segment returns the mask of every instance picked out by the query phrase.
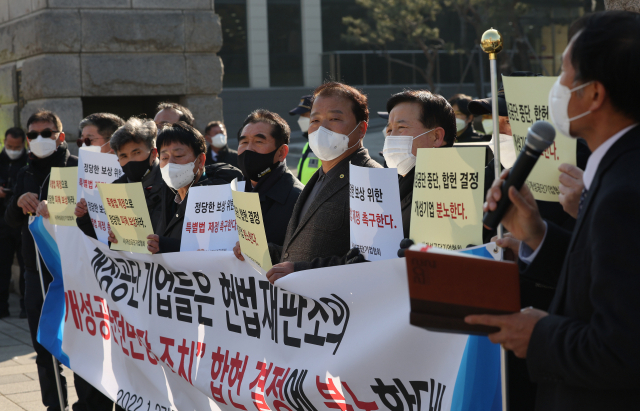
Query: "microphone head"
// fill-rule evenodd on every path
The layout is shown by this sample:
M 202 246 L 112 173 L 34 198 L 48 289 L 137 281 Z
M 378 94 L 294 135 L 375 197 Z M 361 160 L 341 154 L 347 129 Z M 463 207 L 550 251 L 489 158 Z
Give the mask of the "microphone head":
M 555 129 L 552 124 L 546 121 L 541 120 L 536 122 L 529 128 L 525 143 L 528 147 L 538 152 L 542 152 L 548 148 L 554 141 L 556 133 Z

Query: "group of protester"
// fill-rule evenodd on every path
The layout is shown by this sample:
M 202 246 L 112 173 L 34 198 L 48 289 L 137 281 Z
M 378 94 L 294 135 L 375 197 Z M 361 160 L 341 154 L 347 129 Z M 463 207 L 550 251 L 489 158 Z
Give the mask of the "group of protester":
M 555 125 L 563 134 L 580 137 L 577 166 L 561 165 L 559 204 L 536 201 L 526 187 L 508 192 L 513 205 L 502 222 L 510 234 L 496 243 L 514 252 L 521 269 L 521 299 L 523 312 L 509 316 L 473 316 L 466 320 L 502 328 L 489 338 L 510 350 L 510 408 L 532 410 L 537 391 L 537 409 L 629 409 L 640 399 L 636 387 L 639 369 L 637 303 L 638 278 L 634 258 L 637 242 L 633 233 L 639 227 L 640 192 L 636 183 L 639 141 L 637 91 L 633 67 L 640 62 L 640 15 L 611 11 L 584 17 L 574 25 L 563 62 L 563 73 L 552 90 L 549 109 Z M 133 117 L 125 121 L 114 114 L 98 113 L 82 119 L 78 144 L 116 155 L 125 174 L 112 183 L 142 183 L 154 233 L 147 238 L 150 253 L 178 252 L 190 187 L 227 184 L 236 179 L 246 181 L 245 191 L 258 193 L 273 267 L 266 275 L 271 283 L 293 272 L 365 261 L 358 249 L 350 249 L 349 164 L 373 168 L 383 167 L 371 158 L 364 142 L 369 122 L 368 98 L 359 90 L 340 82 L 326 82 L 291 111 L 308 140 L 295 176 L 286 166 L 291 130 L 284 118 L 263 108 L 250 113 L 237 132 L 238 152 L 227 147 L 227 130 L 222 122 L 210 122 L 202 135 L 195 127 L 190 109 L 174 103 L 161 103 L 153 120 Z M 24 266 L 24 304 L 35 350 L 43 402 L 51 411 L 59 408 L 51 355 L 37 342 L 37 329 L 43 302 L 35 247 L 27 226 L 30 214 L 48 217 L 46 198 L 51 167 L 74 167 L 79 160 L 69 152 L 60 118 L 52 111 L 38 111 L 28 119 L 26 135 L 20 128 L 8 129 L 0 156 L 3 218 L 0 222 L 2 278 L 0 292 L 8 292 L 7 266 L 9 271 L 16 247 L 21 243 Z M 387 167 L 397 169 L 404 237 L 399 254 L 412 243 L 408 240 L 417 150 L 490 140 L 492 135 L 482 136 L 473 129 L 473 116 L 481 117 L 486 131 L 491 127 L 491 99 L 473 100 L 461 94 L 449 99 L 426 90 L 408 90 L 392 95 L 387 104 L 388 119 L 383 154 Z M 112 410 L 113 402 L 75 374 L 75 384 L 79 400 L 73 409 Z M 502 164 L 505 171 L 494 181 L 492 154 L 488 151 L 486 169 L 487 210 L 495 209 L 510 163 Z M 78 227 L 88 236 L 96 237 L 84 199 L 79 201 L 75 210 Z M 511 136 L 505 93 L 498 93 L 499 135 Z M 40 264 L 46 289 L 51 280 L 44 264 Z M 239 244 L 233 250 L 242 261 Z M 484 238 L 488 242 L 494 234 L 486 231 Z M 109 242 L 118 242 L 111 232 Z

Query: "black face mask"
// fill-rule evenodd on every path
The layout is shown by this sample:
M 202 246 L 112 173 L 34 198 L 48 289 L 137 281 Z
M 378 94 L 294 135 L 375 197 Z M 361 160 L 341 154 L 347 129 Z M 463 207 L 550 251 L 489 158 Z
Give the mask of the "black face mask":
M 146 160 L 138 161 L 130 161 L 122 167 L 123 170 L 128 179 L 133 182 L 141 182 L 142 178 L 146 175 L 147 171 L 151 168 L 150 161 L 151 152 Z
M 246 150 L 238 156 L 238 164 L 240 169 L 245 177 L 246 178 L 252 181 L 259 181 L 259 179 L 270 173 L 274 168 L 278 166 L 279 162 L 274 164 L 274 157 L 277 149 L 270 153 L 262 154 L 254 151 Z

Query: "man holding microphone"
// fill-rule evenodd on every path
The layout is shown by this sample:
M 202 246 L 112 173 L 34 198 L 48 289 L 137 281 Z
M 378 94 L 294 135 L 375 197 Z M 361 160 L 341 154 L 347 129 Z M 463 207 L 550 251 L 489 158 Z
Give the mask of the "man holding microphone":
M 528 307 L 518 313 L 504 316 L 484 315 L 467 316 L 466 322 L 500 327 L 500 331 L 489 336 L 492 341 L 526 359 L 531 379 L 538 384 L 536 410 L 572 410 L 635 409 L 640 399 L 637 387 L 640 382 L 640 299 L 636 296 L 640 285 L 636 257 L 640 244 L 637 233 L 640 229 L 640 167 L 640 104 L 635 97 L 640 90 L 635 71 L 640 65 L 640 14 L 627 12 L 604 12 L 582 17 L 572 28 L 573 36 L 563 55 L 562 74 L 550 93 L 550 114 L 557 128 L 565 135 L 584 138 L 592 151 L 584 175 L 585 188 L 581 197 L 576 226 L 572 234 L 541 218 L 532 195 L 525 184 L 519 192 L 513 187 L 507 192 L 512 203 L 501 223 L 516 238 L 522 241 L 519 258 L 526 264 L 525 274 L 559 276 L 558 287 L 548 312 Z M 509 173 L 505 171 L 488 192 L 484 211 L 494 211 L 501 196 L 500 186 Z

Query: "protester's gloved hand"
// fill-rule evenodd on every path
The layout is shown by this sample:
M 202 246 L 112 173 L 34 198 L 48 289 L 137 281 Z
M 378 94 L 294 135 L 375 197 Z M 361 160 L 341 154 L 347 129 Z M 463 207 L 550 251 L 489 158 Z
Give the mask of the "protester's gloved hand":
M 348 252 L 345 257 L 346 261 L 345 264 L 353 264 L 365 262 L 369 262 L 369 261 L 365 259 L 364 255 L 362 255 L 359 248 L 353 248 L 348 251 Z
M 413 240 L 409 239 L 410 238 L 406 238 L 400 241 L 400 248 L 397 253 L 398 257 L 402 258 L 405 257 L 405 252 L 408 248 L 414 244 Z

